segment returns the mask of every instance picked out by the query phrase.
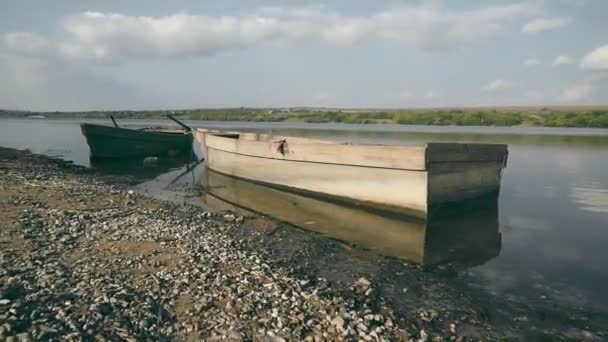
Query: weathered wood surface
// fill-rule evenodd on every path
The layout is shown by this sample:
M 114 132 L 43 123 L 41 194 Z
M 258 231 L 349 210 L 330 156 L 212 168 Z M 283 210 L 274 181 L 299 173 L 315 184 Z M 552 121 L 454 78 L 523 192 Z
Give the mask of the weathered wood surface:
M 224 151 L 208 146 L 207 161 L 209 168 L 225 174 L 269 184 L 324 194 L 366 204 L 394 208 L 400 208 L 410 211 L 412 215 L 423 216 L 427 209 L 427 172 L 392 169 L 374 168 L 347 165 L 314 163 L 256 157 Z
M 316 163 L 324 163 L 409 170 L 425 170 L 425 147 L 414 147 L 366 145 L 332 144 L 315 142 L 311 143 L 301 139 L 286 138 L 284 154 L 272 150 L 272 141 L 264 140 L 233 139 L 227 137 L 209 134 L 205 139 L 206 147 L 233 153 L 264 158 Z M 275 141 L 283 138 L 276 138 Z
M 496 162 L 472 162 L 468 163 L 444 163 L 433 168 L 428 173 L 428 181 L 429 205 L 450 202 L 455 202 L 474 198 L 489 193 L 498 192 L 503 168 L 502 163 Z
M 432 143 L 414 147 L 371 145 L 356 145 L 300 138 L 280 137 L 251 133 L 199 131 L 197 140 L 206 153 L 209 167 L 221 173 L 262 183 L 321 194 L 392 209 L 400 208 L 417 216 L 425 217 L 430 207 L 436 204 L 459 201 L 498 191 L 507 156 L 507 146 L 497 144 L 458 144 Z M 275 144 L 282 144 L 279 149 Z
M 493 144 L 439 143 L 428 143 L 426 146 L 426 160 L 428 164 L 437 163 L 462 162 L 488 162 L 492 161 L 501 162 L 506 162 L 507 154 L 507 146 L 503 144 Z

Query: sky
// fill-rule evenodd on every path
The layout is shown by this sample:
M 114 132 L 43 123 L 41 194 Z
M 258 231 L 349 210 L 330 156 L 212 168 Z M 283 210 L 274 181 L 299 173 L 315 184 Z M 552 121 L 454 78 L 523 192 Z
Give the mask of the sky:
M 319 2 L 300 0 L 236 0 L 210 1 L 186 0 L 59 0 L 55 1 L 0 0 L 0 108 L 49 111 L 58 110 L 177 109 L 231 107 L 290 107 L 294 106 L 384 108 L 471 106 L 608 105 L 608 0 L 446 0 L 377 1 L 345 0 Z

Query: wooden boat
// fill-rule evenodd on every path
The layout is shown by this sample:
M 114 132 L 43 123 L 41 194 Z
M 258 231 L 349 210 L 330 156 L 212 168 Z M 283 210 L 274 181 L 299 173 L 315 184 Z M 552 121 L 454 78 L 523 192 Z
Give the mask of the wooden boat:
M 507 146 L 500 144 L 429 143 L 422 146 L 359 145 L 291 137 L 278 137 L 255 133 L 219 132 L 196 128 L 195 137 L 206 158 L 208 167 L 217 172 L 300 193 L 382 210 L 402 212 L 419 217 L 425 218 L 435 209 L 447 204 L 481 196 L 499 191 L 502 173 L 507 161 Z
M 451 215 L 439 215 L 423 220 L 406 216 L 389 215 L 385 216 L 372 212 L 273 188 L 206 170 L 201 176 L 200 182 L 206 190 L 202 198 L 209 208 L 219 210 L 233 210 L 242 215 L 250 216 L 251 212 L 271 217 L 303 229 L 316 232 L 358 246 L 377 251 L 382 254 L 425 265 L 452 262 L 464 263 L 468 266 L 481 264 L 497 256 L 501 248 L 501 235 L 499 231 L 498 218 L 497 194 L 452 205 L 443 209 L 455 213 Z
M 189 152 L 192 148 L 192 134 L 186 130 L 154 128 L 138 130 L 100 125 L 82 123 L 81 128 L 82 132 L 85 137 L 90 148 L 92 158 L 125 158 L 155 156 L 165 156 L 171 154 L 177 154 L 181 152 Z

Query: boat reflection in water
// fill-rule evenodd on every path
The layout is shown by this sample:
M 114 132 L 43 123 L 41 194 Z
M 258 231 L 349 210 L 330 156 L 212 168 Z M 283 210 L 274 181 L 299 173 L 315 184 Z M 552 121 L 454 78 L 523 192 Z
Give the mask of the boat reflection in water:
M 152 162 L 147 161 L 151 159 L 142 158 L 114 159 L 90 159 L 90 167 L 105 174 L 114 175 L 126 175 L 133 176 L 140 181 L 149 180 L 171 171 L 192 163 L 198 159 L 196 156 L 185 153 L 170 157 L 152 157 Z
M 501 247 L 501 235 L 498 229 L 497 194 L 476 200 L 443 208 L 427 220 L 393 214 L 375 212 L 332 202 L 325 199 L 314 198 L 280 190 L 224 175 L 207 169 L 201 177 L 201 183 L 207 189 L 204 200 L 211 209 L 224 209 L 233 206 L 274 218 L 304 229 L 317 232 L 330 237 L 377 251 L 384 255 L 397 257 L 418 264 L 429 265 L 448 262 L 463 262 L 469 265 L 483 263 L 497 256 Z

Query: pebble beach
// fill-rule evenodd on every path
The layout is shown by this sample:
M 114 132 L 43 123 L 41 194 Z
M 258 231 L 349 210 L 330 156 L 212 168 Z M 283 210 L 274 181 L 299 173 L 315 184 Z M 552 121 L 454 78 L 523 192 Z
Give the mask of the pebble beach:
M 324 279 L 297 279 L 287 268 L 270 266 L 256 251 L 244 247 L 244 241 L 230 234 L 244 219 L 230 214 L 213 213 L 197 208 L 166 203 L 139 195 L 123 184 L 113 185 L 80 168 L 61 161 L 5 148 L 2 152 L 0 177 L 2 225 L 0 250 L 0 339 L 8 341 L 59 340 L 182 340 L 281 341 L 364 340 L 368 341 L 428 339 L 426 331 L 411 332 L 398 326 L 391 310 L 374 298 L 374 284 L 362 276 L 348 286 L 349 296 L 343 296 Z
M 58 159 L 7 148 L 0 148 L 0 326 L 0 341 L 368 341 L 485 341 L 545 339 L 550 340 L 603 340 L 602 317 L 590 321 L 566 311 L 547 308 L 550 315 L 530 311 L 526 306 L 477 293 L 467 293 L 449 283 L 460 270 L 456 266 L 442 265 L 428 269 L 374 253 L 239 210 L 213 210 L 192 204 L 204 189 L 190 188 L 183 189 L 190 201 L 169 201 L 146 195 L 129 176 L 112 176 Z M 488 307 L 497 308 L 489 315 Z

